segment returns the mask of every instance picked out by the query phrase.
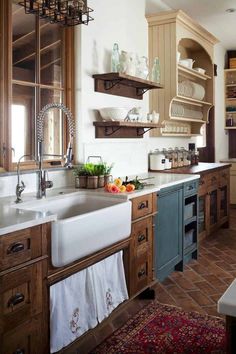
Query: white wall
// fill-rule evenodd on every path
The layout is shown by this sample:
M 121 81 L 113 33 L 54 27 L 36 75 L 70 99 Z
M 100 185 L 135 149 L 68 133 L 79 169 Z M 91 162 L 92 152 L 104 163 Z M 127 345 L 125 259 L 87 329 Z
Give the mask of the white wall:
M 124 106 L 130 108 L 137 106 L 142 107 L 142 112 L 145 117 L 148 112 L 148 93 L 144 94 L 143 101 L 98 93 L 94 92 L 94 83 L 92 77 L 93 73 L 104 73 L 110 71 L 110 62 L 111 50 L 115 42 L 119 43 L 119 48 L 142 55 L 148 56 L 148 26 L 145 18 L 146 4 L 146 0 L 120 0 L 119 2 L 115 0 L 101 0 L 99 3 L 95 0 L 89 0 L 89 6 L 95 10 L 93 14 L 95 21 L 89 23 L 88 27 L 77 28 L 76 43 L 81 42 L 81 50 L 78 45 L 77 53 L 78 67 L 81 61 L 81 72 L 76 73 L 76 100 L 81 103 L 77 107 L 77 114 L 78 136 L 77 143 L 78 145 L 77 160 L 84 163 L 89 155 L 101 155 L 103 159 L 109 163 L 114 162 L 115 164 L 113 171 L 113 175 L 139 174 L 147 172 L 148 166 L 148 152 L 153 149 L 157 148 L 181 146 L 187 147 L 190 139 L 150 138 L 148 133 L 141 139 L 95 139 L 95 130 L 92 124 L 98 117 L 97 108 L 109 106 Z M 151 7 L 148 3 L 149 9 L 158 11 L 156 5 Z M 160 3 L 159 9 L 166 9 L 168 8 Z

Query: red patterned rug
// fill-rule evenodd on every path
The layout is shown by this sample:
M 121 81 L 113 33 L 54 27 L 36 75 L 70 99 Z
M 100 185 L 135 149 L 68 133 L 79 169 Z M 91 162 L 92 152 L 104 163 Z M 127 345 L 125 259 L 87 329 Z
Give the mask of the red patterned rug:
M 162 304 L 154 301 L 141 310 L 124 325 L 93 350 L 90 354 L 150 354 L 205 354 L 209 353 L 213 354 L 226 353 L 226 337 L 224 320 L 216 317 L 201 314 L 194 312 L 185 312 L 176 307 Z

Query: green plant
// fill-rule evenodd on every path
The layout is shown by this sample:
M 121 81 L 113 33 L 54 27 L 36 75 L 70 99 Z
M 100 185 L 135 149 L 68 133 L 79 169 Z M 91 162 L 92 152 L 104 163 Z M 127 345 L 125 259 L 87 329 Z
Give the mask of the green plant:
M 85 165 L 77 165 L 79 166 L 74 166 L 73 169 L 73 173 L 75 177 L 82 176 L 86 176 L 88 175 L 87 171 L 84 166 Z
M 113 164 L 109 165 L 105 163 L 94 164 L 92 163 L 84 163 L 86 164 L 75 166 L 74 165 L 73 172 L 74 176 L 78 177 L 79 176 L 96 176 L 109 175 L 113 166 Z
M 109 165 L 106 163 L 102 164 L 104 165 L 104 175 L 109 175 L 114 165 L 114 163 L 113 163 L 110 165 Z

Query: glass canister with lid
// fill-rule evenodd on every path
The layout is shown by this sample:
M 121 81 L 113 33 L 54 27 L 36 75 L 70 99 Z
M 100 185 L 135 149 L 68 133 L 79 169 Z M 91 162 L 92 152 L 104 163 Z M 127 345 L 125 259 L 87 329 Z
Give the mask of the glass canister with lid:
M 155 150 L 149 154 L 149 169 L 153 171 L 158 170 L 164 170 L 165 168 L 165 156 L 161 150 L 157 149 Z

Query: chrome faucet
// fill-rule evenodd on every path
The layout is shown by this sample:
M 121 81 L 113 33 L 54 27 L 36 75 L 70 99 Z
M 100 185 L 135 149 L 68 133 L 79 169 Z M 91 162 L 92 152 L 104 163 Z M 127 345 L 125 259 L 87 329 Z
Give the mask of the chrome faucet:
M 70 168 L 72 167 L 72 148 L 74 133 L 74 120 L 71 111 L 64 105 L 60 103 L 52 103 L 44 106 L 39 113 L 37 119 L 37 135 L 38 151 L 38 155 L 37 159 L 39 167 L 38 174 L 38 185 L 37 198 L 41 199 L 41 198 L 46 196 L 46 189 L 53 187 L 53 182 L 47 179 L 47 172 L 42 169 L 43 156 L 55 156 L 64 157 L 63 155 L 57 155 L 43 154 L 44 127 L 44 122 L 46 113 L 51 109 L 56 108 L 61 109 L 65 114 L 67 118 L 68 124 L 69 134 L 70 138 L 65 158 L 65 167 Z
M 23 181 L 22 179 L 20 182 L 20 161 L 25 157 L 32 157 L 31 155 L 25 154 L 27 155 L 22 155 L 19 159 L 17 163 L 17 177 L 16 194 L 16 198 L 15 203 L 21 203 L 22 201 L 21 195 L 25 188 L 26 187 L 24 182 Z

